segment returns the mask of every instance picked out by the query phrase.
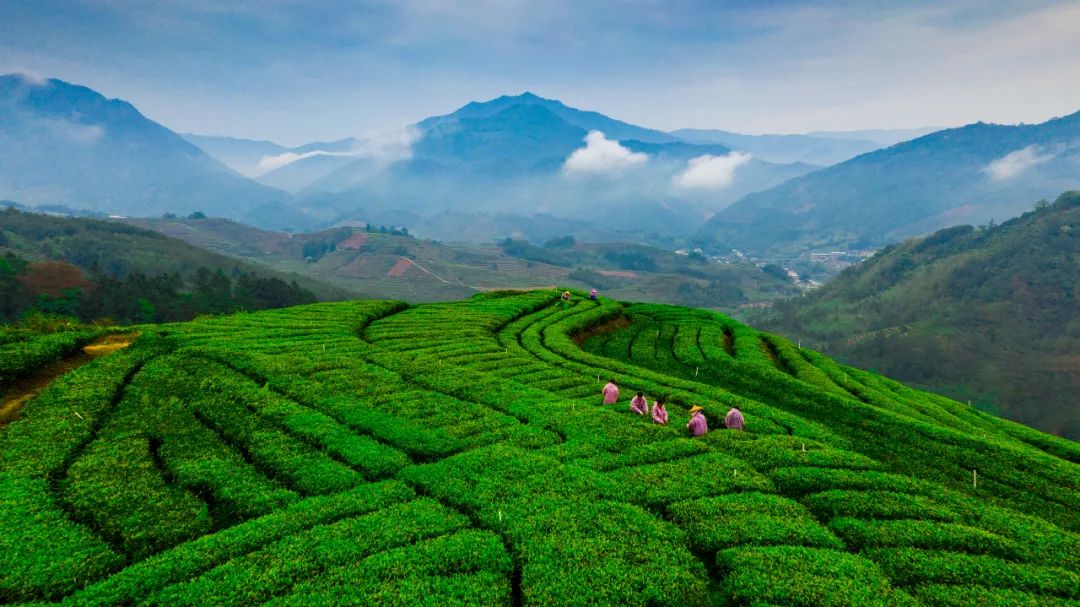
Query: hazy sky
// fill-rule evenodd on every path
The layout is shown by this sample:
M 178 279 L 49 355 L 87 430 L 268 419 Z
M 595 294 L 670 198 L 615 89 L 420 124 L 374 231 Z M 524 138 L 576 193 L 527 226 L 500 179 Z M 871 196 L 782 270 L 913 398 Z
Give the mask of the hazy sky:
M 175 130 L 271 139 L 288 144 L 396 128 L 431 115 L 446 113 L 467 102 L 527 91 L 654 128 L 720 128 L 752 133 L 955 125 L 978 121 L 1037 122 L 1080 109 L 1080 1 L 976 0 L 955 2 L 647 0 L 643 1 L 589 0 L 275 0 L 257 3 L 238 0 L 0 0 L 0 73 L 21 72 L 79 83 L 134 103 L 143 113 Z

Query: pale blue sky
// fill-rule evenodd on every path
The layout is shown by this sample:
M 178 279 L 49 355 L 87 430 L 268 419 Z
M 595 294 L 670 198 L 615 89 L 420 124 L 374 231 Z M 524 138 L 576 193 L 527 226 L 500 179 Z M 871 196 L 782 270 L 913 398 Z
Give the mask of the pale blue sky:
M 827 2 L 544 0 L 371 0 L 361 1 L 277 0 L 262 2 L 219 0 L 0 0 L 0 73 L 20 72 L 85 84 L 108 96 L 128 99 L 150 117 L 175 130 L 271 139 L 289 144 L 396 128 L 434 114 L 446 113 L 469 101 L 528 91 L 654 128 L 720 128 L 745 132 L 795 132 L 962 124 L 975 121 L 1036 122 L 1080 108 L 1080 2 L 1051 0 L 932 2 L 831 1 Z

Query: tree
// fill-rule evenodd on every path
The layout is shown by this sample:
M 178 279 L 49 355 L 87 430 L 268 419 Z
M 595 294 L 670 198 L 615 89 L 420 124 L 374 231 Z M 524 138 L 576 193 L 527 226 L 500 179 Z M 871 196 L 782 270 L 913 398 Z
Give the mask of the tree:
M 188 217 L 188 219 L 200 220 L 201 219 L 206 219 L 207 217 L 204 212 L 200 211 L 193 211 Z

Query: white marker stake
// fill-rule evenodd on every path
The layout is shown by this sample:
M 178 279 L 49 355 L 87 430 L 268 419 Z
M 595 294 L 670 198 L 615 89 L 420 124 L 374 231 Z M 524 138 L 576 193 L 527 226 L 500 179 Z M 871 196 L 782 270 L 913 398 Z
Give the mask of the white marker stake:
M 973 470 L 973 488 L 977 489 L 977 470 Z
M 736 477 L 737 477 L 737 469 L 733 469 L 733 476 Z
M 802 445 L 802 450 L 805 454 L 806 451 L 806 447 L 804 442 Z
M 699 369 L 699 367 L 695 367 L 695 377 L 699 376 L 698 375 Z

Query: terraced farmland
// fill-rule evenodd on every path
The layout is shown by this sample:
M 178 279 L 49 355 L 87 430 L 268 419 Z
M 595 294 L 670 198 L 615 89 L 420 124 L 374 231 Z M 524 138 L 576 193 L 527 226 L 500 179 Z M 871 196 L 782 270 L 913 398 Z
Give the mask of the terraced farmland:
M 1080 593 L 1080 446 L 852 368 L 709 311 L 580 299 L 562 307 L 555 292 L 481 294 L 465 301 L 409 307 L 392 301 L 324 304 L 151 327 L 129 348 L 95 360 L 56 380 L 0 431 L 0 602 L 87 605 L 147 604 L 614 605 L 1079 605 Z M 635 390 L 669 397 L 670 426 L 658 426 L 630 412 L 627 400 Z M 685 429 L 690 405 L 701 404 L 714 431 L 691 440 Z M 600 406 L 600 385 L 613 375 L 624 391 L 617 407 Z M 746 432 L 724 431 L 720 419 L 735 404 L 747 415 Z M 45 362 L 29 355 L 10 364 L 13 375 Z

